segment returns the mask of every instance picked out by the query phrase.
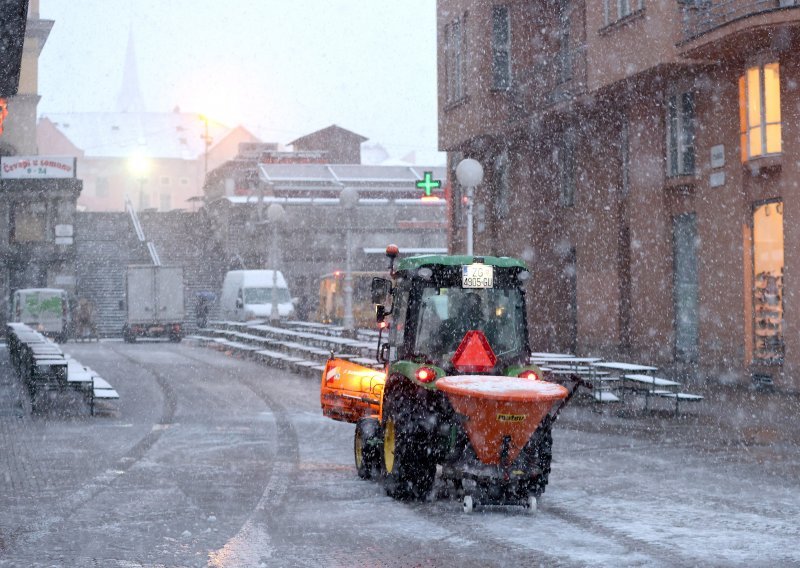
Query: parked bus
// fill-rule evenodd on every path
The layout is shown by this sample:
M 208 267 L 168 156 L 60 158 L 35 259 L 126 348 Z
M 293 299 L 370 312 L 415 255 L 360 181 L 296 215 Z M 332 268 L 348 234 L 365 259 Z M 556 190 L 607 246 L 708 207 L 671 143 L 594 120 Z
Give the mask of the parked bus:
M 337 271 L 336 272 L 322 276 L 320 282 L 319 302 L 317 312 L 317 321 L 339 325 L 343 324 L 344 312 L 344 299 L 345 271 Z M 371 328 L 375 326 L 375 316 L 374 307 L 371 301 L 371 282 L 374 277 L 388 278 L 388 272 L 370 271 L 352 271 L 353 285 L 353 307 L 354 325 L 358 328 Z

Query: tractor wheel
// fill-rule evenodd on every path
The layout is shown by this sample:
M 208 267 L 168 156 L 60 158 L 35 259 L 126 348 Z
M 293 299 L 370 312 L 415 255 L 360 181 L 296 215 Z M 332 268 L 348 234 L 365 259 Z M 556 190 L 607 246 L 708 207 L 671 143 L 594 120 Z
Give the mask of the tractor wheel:
M 354 442 L 354 458 L 357 471 L 360 478 L 365 479 L 372 479 L 379 475 L 381 464 L 381 455 L 380 448 L 381 442 L 380 425 L 377 419 L 371 418 L 365 418 L 358 421 L 355 431 Z
M 397 395 L 385 402 L 383 432 L 383 467 L 384 485 L 388 495 L 398 500 L 424 499 L 430 491 L 434 482 L 436 467 L 424 434 L 417 431 L 413 421 L 414 410 Z
M 552 446 L 553 442 L 551 429 L 545 430 L 538 443 L 535 447 L 531 448 L 532 452 L 530 462 L 531 465 L 538 468 L 541 472 L 539 477 L 531 484 L 530 491 L 530 495 L 537 498 L 543 494 L 548 483 L 551 469 L 552 453 Z

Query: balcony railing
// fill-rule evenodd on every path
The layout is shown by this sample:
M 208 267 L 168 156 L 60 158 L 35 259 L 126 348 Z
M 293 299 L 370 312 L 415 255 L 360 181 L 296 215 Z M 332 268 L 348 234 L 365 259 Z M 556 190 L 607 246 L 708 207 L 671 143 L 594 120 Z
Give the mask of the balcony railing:
M 515 76 L 512 92 L 516 105 L 520 111 L 527 115 L 537 112 L 549 110 L 553 107 L 570 102 L 578 96 L 586 92 L 587 76 L 587 69 L 586 46 L 582 45 L 571 49 L 561 51 L 542 59 L 527 71 Z
M 683 40 L 689 41 L 717 28 L 727 24 L 753 15 L 800 6 L 800 0 L 678 0 L 682 6 L 683 28 Z

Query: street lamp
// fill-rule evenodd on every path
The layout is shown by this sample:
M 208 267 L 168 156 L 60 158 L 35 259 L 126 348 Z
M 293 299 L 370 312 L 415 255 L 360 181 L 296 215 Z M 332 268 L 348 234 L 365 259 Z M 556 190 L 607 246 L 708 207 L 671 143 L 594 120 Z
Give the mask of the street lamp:
M 341 190 L 339 197 L 340 203 L 344 210 L 344 215 L 346 226 L 346 259 L 344 289 L 344 310 L 343 325 L 346 335 L 352 335 L 354 331 L 353 297 L 352 260 L 352 241 L 351 232 L 353 211 L 357 205 L 359 200 L 359 195 L 357 189 L 350 187 L 346 187 Z
M 273 274 L 273 285 L 271 293 L 271 298 L 270 321 L 275 323 L 279 318 L 277 296 L 278 285 L 277 284 L 277 269 L 279 262 L 278 231 L 279 227 L 285 219 L 285 212 L 283 206 L 278 203 L 273 203 L 268 206 L 267 215 L 268 221 L 272 227 L 271 262 Z
M 138 209 L 141 210 L 144 208 L 144 184 L 150 169 L 150 160 L 142 152 L 138 152 L 130 156 L 128 163 L 128 167 L 131 172 L 139 181 L 139 200 Z
M 473 214 L 474 188 L 482 182 L 484 173 L 481 164 L 477 161 L 470 158 L 460 161 L 456 168 L 456 176 L 459 184 L 467 189 L 467 255 L 473 255 Z

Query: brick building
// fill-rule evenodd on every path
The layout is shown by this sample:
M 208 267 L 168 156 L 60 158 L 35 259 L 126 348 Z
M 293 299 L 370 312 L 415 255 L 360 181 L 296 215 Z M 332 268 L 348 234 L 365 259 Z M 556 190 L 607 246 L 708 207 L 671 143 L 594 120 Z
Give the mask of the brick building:
M 800 295 L 796 292 L 800 275 L 800 214 L 798 145 L 800 14 L 793 0 L 722 0 L 659 2 L 651 0 L 478 1 L 438 0 L 438 21 L 440 149 L 447 150 L 450 172 L 462 157 L 479 159 L 487 173 L 476 195 L 475 251 L 481 253 L 520 255 L 528 261 L 536 276 L 529 294 L 533 345 L 542 350 L 574 350 L 655 363 L 691 377 L 746 382 L 753 378 L 772 379 L 782 387 L 800 389 Z M 454 250 L 463 249 L 465 218 L 460 189 L 454 184 L 451 218 Z

